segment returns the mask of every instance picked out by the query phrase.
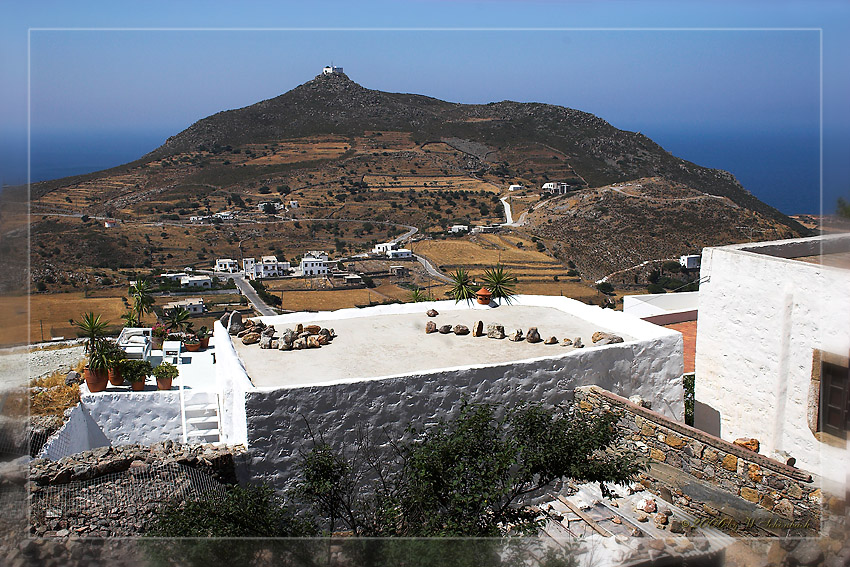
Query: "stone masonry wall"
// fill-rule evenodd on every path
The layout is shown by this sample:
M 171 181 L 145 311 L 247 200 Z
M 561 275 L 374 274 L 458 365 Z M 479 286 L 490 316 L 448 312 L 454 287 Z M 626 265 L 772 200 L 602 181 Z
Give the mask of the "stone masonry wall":
M 654 461 L 671 465 L 694 477 L 740 497 L 798 525 L 809 521 L 812 526 L 819 527 L 822 502 L 821 491 L 808 473 L 675 421 L 596 386 L 576 388 L 575 401 L 585 411 L 621 411 L 619 426 L 624 429 L 625 445 Z M 690 510 L 701 517 L 717 517 L 719 512 L 702 503 L 690 500 L 674 487 L 672 494 L 678 497 L 674 503 Z

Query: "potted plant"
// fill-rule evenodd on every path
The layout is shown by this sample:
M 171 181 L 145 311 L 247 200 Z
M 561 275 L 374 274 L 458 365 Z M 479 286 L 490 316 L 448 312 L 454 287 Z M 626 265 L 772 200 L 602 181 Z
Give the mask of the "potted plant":
M 152 370 L 153 374 L 156 378 L 158 390 L 170 390 L 171 388 L 173 379 L 178 375 L 178 370 L 176 366 L 167 362 L 163 362 Z
M 162 344 L 166 337 L 167 333 L 167 329 L 165 325 L 161 323 L 156 323 L 152 328 L 151 334 L 152 336 L 152 349 L 162 349 Z
M 202 326 L 196 334 L 200 342 L 200 349 L 206 349 L 209 345 L 209 341 L 211 334 L 206 326 Z
M 84 376 L 89 391 L 93 393 L 102 391 L 106 389 L 108 383 L 108 371 L 110 363 L 109 354 L 105 346 L 105 341 L 102 339 L 90 342 L 91 348 L 89 355 L 89 360 L 84 370 Z
M 143 360 L 123 360 L 123 374 L 125 379 L 130 383 L 132 390 L 136 391 L 140 391 L 144 390 L 146 378 L 151 374 L 152 370 L 151 364 L 147 361 Z
M 182 341 L 184 347 L 186 351 L 191 352 L 197 352 L 200 348 L 200 341 L 197 336 L 193 335 L 189 335 L 184 337 Z
M 114 386 L 121 386 L 124 382 L 124 378 L 122 374 L 123 365 L 126 355 L 122 349 L 115 343 L 105 339 L 103 347 L 106 352 L 108 360 L 108 381 Z

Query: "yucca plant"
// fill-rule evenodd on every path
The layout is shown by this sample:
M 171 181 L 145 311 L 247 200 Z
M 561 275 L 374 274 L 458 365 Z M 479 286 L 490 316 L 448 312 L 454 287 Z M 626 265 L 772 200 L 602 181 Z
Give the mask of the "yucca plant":
M 187 326 L 190 315 L 189 311 L 182 307 L 180 308 L 176 308 L 169 310 L 166 314 L 165 322 L 170 333 L 175 331 L 180 332 L 184 331 Z
M 428 299 L 425 293 L 422 289 L 418 287 L 410 291 L 410 298 L 412 302 L 423 302 L 428 300 Z
M 475 285 L 469 273 L 462 268 L 459 268 L 450 275 L 450 283 L 452 287 L 449 293 L 457 302 L 464 300 L 468 302 L 473 302 L 476 298 L 476 292 Z
M 503 298 L 506 303 L 510 304 L 514 295 L 516 295 L 515 286 L 518 280 L 510 271 L 504 268 L 501 264 L 497 264 L 494 268 L 486 269 L 483 278 L 484 287 L 492 294 L 493 299 L 497 299 L 500 305 Z
M 86 339 L 85 352 L 88 356 L 94 351 L 98 343 L 104 335 L 109 323 L 109 322 L 102 319 L 101 315 L 96 315 L 92 312 L 88 312 L 78 321 L 72 323 L 81 330 Z

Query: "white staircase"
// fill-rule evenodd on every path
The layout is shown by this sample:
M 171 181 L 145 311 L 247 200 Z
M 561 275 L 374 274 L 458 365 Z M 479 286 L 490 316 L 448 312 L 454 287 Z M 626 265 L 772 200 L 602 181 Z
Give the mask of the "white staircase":
M 221 441 L 218 396 L 216 396 L 214 401 L 210 402 L 193 403 L 187 402 L 184 407 L 185 431 L 185 438 L 184 442 L 189 444 L 210 443 L 220 443 Z

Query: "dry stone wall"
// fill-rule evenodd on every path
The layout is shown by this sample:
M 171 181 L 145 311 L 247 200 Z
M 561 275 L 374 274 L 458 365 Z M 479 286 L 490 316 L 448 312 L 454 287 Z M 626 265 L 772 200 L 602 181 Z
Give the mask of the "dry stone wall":
M 808 473 L 678 422 L 595 386 L 589 386 L 576 389 L 575 400 L 585 411 L 621 411 L 619 425 L 624 431 L 624 443 L 652 461 L 668 464 L 692 476 L 737 496 L 797 525 L 819 526 L 822 503 L 821 491 Z M 703 503 L 688 499 L 675 486 L 664 488 L 678 498 L 675 502 L 702 517 L 719 517 L 719 512 Z M 644 484 L 650 484 L 649 488 L 660 489 L 665 483 L 658 479 L 646 478 Z

